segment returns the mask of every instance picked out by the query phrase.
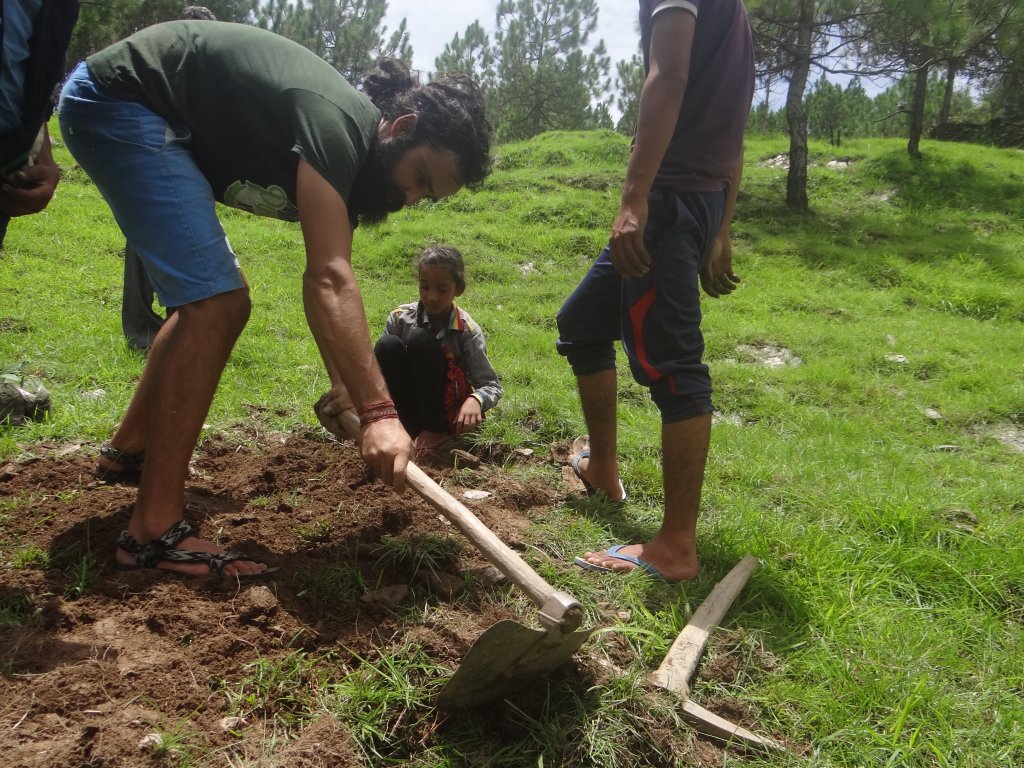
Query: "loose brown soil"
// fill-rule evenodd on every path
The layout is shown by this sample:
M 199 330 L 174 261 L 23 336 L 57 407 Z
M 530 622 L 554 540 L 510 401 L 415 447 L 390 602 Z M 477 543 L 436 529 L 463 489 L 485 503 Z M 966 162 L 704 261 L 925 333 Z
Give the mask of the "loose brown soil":
M 282 658 L 297 651 L 334 654 L 340 664 L 375 658 L 399 639 L 420 644 L 433 660 L 454 670 L 479 634 L 502 618 L 517 618 L 501 602 L 473 599 L 497 587 L 466 574 L 485 573 L 487 563 L 442 516 L 410 491 L 400 497 L 368 476 L 355 448 L 311 432 L 264 437 L 246 444 L 210 437 L 196 454 L 186 496 L 186 516 L 203 535 L 280 569 L 271 582 L 245 586 L 228 579 L 186 579 L 154 571 L 117 571 L 113 559 L 116 537 L 125 526 L 136 490 L 92 481 L 96 445 L 26 446 L 23 458 L 0 464 L 0 562 L 9 563 L 0 582 L 0 608 L 19 618 L 0 627 L 0 763 L 11 768 L 120 768 L 179 764 L 172 753 L 139 745 L 150 735 L 184 729 L 191 766 L 366 766 L 342 724 L 328 715 L 304 721 L 282 738 L 267 717 L 224 721 L 235 714 L 226 691 L 237 690 L 256 660 Z M 439 465 L 427 471 L 510 546 L 519 548 L 531 515 L 558 502 L 559 492 L 543 483 L 520 483 L 487 461 L 470 473 Z M 415 543 L 425 536 L 457 541 L 450 562 L 416 572 L 381 546 L 391 537 Z M 334 593 L 315 580 L 333 565 L 345 565 L 360 590 Z M 404 601 L 440 607 L 413 630 L 397 616 Z M 715 764 L 709 744 L 689 741 L 694 765 Z M 583 661 L 566 666 L 584 691 L 593 683 Z M 479 501 L 465 500 L 460 480 L 492 494 Z

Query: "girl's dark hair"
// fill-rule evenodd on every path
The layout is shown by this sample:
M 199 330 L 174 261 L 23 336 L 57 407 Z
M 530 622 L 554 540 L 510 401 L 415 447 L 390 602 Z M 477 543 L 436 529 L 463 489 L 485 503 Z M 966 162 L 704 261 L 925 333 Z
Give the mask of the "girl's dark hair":
M 464 290 L 466 286 L 464 261 L 462 255 L 457 249 L 447 246 L 432 246 L 423 250 L 417 259 L 416 264 L 417 272 L 425 266 L 436 266 L 444 268 L 452 278 L 458 290 Z
M 393 120 L 405 114 L 415 113 L 418 118 L 411 142 L 413 146 L 423 144 L 452 151 L 458 156 L 461 181 L 470 188 L 478 187 L 490 172 L 491 160 L 489 155 L 491 127 L 486 117 L 482 92 L 472 79 L 464 75 L 451 75 L 421 86 L 401 60 L 386 58 L 378 63 L 378 71 L 367 76 L 362 84 L 362 90 L 380 110 L 385 120 Z

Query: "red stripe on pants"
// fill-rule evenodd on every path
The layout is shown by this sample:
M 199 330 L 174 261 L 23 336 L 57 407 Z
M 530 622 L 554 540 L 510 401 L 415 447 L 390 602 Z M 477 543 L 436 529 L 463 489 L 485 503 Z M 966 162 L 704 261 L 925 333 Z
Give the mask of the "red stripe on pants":
M 663 374 L 649 363 L 643 333 L 644 322 L 649 309 L 654 304 L 656 293 L 656 287 L 652 285 L 650 289 L 637 300 L 630 308 L 629 313 L 632 330 L 632 336 L 635 356 L 638 363 L 653 381 L 659 381 Z

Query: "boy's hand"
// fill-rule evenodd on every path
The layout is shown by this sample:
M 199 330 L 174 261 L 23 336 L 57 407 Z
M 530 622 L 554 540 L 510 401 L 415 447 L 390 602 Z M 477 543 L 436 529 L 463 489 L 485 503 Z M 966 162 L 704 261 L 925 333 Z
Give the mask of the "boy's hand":
M 626 278 L 642 277 L 650 269 L 651 258 L 644 245 L 643 234 L 648 215 L 646 198 L 639 203 L 628 207 L 624 202 L 615 220 L 609 240 L 610 250 L 609 257 L 616 270 Z
M 713 298 L 718 298 L 735 290 L 741 278 L 733 272 L 731 241 L 728 233 L 720 232 L 716 237 L 700 274 L 700 283 L 706 293 Z
M 481 403 L 476 397 L 470 396 L 464 402 L 456 419 L 456 433 L 461 434 L 474 428 L 480 424 L 483 420 Z

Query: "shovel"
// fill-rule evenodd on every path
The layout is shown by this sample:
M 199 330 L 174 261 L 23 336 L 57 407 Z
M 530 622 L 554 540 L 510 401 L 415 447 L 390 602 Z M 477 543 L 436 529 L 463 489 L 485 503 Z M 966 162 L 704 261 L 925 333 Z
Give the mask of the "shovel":
M 458 528 L 496 568 L 524 592 L 539 608 L 538 619 L 542 629 L 531 629 L 513 620 L 504 620 L 488 628 L 476 641 L 457 670 L 439 694 L 436 703 L 440 709 L 453 709 L 471 707 L 499 697 L 562 665 L 576 652 L 592 633 L 593 629 L 579 629 L 584 617 L 582 605 L 570 595 L 551 586 L 514 551 L 503 542 L 471 512 L 410 461 L 406 471 L 407 482 L 413 490 Z M 359 419 L 353 411 L 347 410 L 333 418 L 320 415 L 319 403 L 314 408 L 322 424 L 330 431 L 340 437 L 348 436 L 358 442 L 360 434 Z M 332 425 L 332 421 L 345 431 L 343 436 Z

